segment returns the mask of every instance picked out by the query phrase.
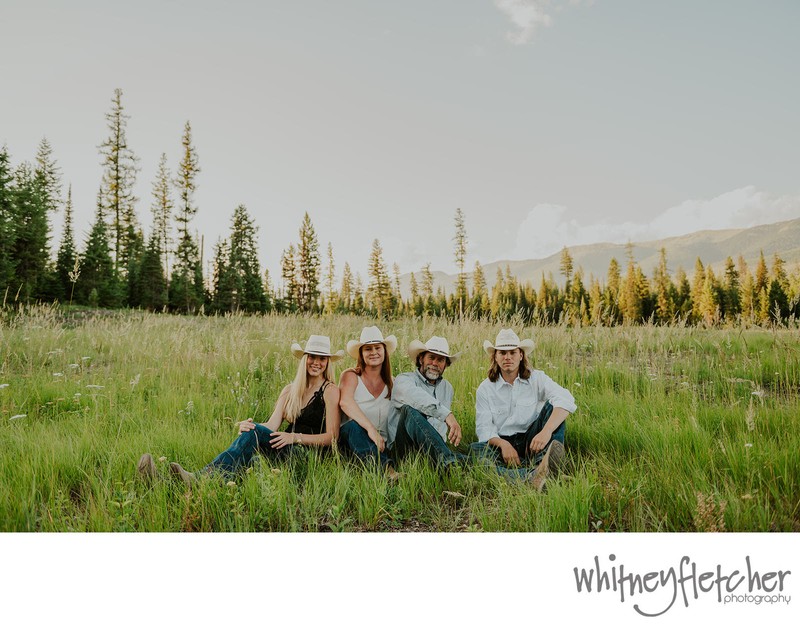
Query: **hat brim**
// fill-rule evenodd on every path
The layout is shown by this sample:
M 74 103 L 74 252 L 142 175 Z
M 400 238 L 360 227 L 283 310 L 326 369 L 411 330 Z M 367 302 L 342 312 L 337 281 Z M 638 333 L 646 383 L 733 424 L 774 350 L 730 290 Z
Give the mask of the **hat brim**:
M 535 346 L 533 340 L 529 339 L 522 339 L 519 345 L 504 345 L 494 346 L 489 340 L 484 340 L 483 347 L 487 354 L 491 357 L 493 356 L 495 350 L 512 350 L 516 348 L 519 348 L 525 352 L 526 356 L 530 356 Z
M 344 356 L 344 351 L 340 350 L 333 354 L 318 352 L 308 352 L 305 350 L 297 343 L 293 343 L 291 347 L 291 351 L 294 357 L 298 359 L 302 358 L 306 354 L 312 354 L 314 355 L 328 357 L 331 362 L 335 362 L 341 360 Z
M 394 353 L 397 347 L 398 343 L 396 336 L 390 335 L 385 337 L 383 341 L 378 341 L 362 343 L 358 340 L 352 340 L 348 341 L 346 347 L 348 355 L 358 361 L 361 347 L 366 344 L 373 344 L 382 343 L 385 347 L 387 355 L 390 355 Z
M 423 352 L 431 352 L 434 354 L 448 358 L 452 364 L 458 360 L 462 354 L 461 352 L 450 355 L 437 351 L 432 351 L 419 340 L 414 340 L 409 344 L 408 351 L 408 355 L 415 364 L 419 354 Z

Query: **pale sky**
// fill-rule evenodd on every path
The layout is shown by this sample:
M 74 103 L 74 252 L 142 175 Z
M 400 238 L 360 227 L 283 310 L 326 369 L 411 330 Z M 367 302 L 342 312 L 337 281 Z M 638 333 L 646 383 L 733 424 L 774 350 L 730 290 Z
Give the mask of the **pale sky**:
M 7 144 L 13 164 L 32 159 L 43 135 L 50 141 L 66 187 L 72 183 L 78 241 L 83 242 L 90 225 L 102 171 L 97 147 L 107 136 L 105 118 L 115 88 L 121 88 L 129 120 L 128 143 L 141 162 L 137 183 L 139 221 L 150 232 L 151 187 L 162 151 L 176 169 L 184 123 L 190 120 L 202 171 L 198 177 L 196 229 L 205 234 L 206 259 L 219 236 L 227 236 L 234 207 L 244 203 L 258 225 L 261 262 L 277 280 L 281 250 L 294 241 L 306 210 L 316 227 L 323 256 L 331 241 L 339 275 L 345 261 L 364 275 L 373 238 L 381 239 L 388 268 L 396 261 L 404 274 L 431 262 L 433 269 L 453 273 L 453 215 L 461 207 L 470 241 L 467 263 L 543 257 L 569 246 L 600 241 L 642 241 L 707 229 L 749 226 L 800 217 L 800 83 L 798 79 L 800 4 L 792 0 L 548 1 L 543 0 L 265 1 L 4 1 L 0 7 L 0 56 L 3 72 L 0 106 L 0 144 Z M 53 223 L 56 240 L 61 230 L 61 215 Z

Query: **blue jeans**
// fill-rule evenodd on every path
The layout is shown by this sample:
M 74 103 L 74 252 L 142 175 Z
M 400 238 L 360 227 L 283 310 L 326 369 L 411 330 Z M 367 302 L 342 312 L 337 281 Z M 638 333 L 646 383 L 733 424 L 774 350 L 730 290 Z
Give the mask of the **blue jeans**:
M 257 423 L 254 429 L 240 434 L 233 442 L 229 448 L 221 453 L 208 465 L 202 470 L 205 472 L 220 471 L 224 474 L 231 474 L 249 465 L 257 452 L 269 457 L 279 459 L 285 459 L 294 447 L 290 445 L 280 449 L 275 449 L 268 443 L 273 430 Z
M 393 463 L 386 453 L 386 451 L 380 452 L 377 446 L 369 437 L 367 431 L 354 420 L 350 419 L 340 426 L 340 443 L 346 452 L 351 454 L 363 462 L 379 462 L 383 469 Z
M 566 425 L 565 421 L 560 424 L 553 433 L 550 440 L 542 451 L 535 453 L 530 452 L 529 447 L 533 437 L 541 431 L 553 412 L 553 407 L 548 401 L 538 416 L 531 423 L 527 430 L 513 435 L 500 437 L 511 443 L 520 458 L 521 467 L 511 468 L 506 466 L 499 448 L 488 444 L 488 442 L 478 442 L 470 444 L 470 452 L 480 460 L 494 464 L 501 475 L 514 479 L 524 479 L 532 474 L 543 457 L 549 444 L 554 441 L 565 443 L 565 433 Z
M 400 415 L 394 445 L 395 452 L 399 459 L 412 450 L 419 450 L 432 457 L 437 465 L 446 467 L 463 459 L 462 455 L 451 451 L 447 446 L 443 438 L 423 414 L 405 404 L 400 410 Z

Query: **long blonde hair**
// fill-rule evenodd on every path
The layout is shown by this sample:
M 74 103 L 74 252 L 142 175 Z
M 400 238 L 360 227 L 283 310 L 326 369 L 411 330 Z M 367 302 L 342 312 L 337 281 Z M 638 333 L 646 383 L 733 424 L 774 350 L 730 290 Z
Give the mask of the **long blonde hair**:
M 294 422 L 301 413 L 303 405 L 303 396 L 308 385 L 308 375 L 307 368 L 308 354 L 304 353 L 299 361 L 297 371 L 294 379 L 291 384 L 284 409 L 284 419 L 290 423 Z M 327 357 L 327 364 L 323 373 L 323 377 L 325 381 L 333 382 L 335 377 L 333 367 L 329 357 Z

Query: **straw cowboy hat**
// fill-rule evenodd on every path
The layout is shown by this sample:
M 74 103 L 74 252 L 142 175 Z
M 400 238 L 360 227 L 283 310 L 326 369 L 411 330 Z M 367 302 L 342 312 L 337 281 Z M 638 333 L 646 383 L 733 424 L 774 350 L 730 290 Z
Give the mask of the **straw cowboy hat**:
M 512 350 L 516 348 L 521 348 L 525 353 L 527 357 L 534 350 L 534 344 L 533 340 L 528 338 L 521 340 L 513 330 L 509 329 L 501 329 L 496 338 L 494 345 L 488 340 L 484 341 L 483 347 L 489 356 L 493 356 L 495 350 Z
M 429 352 L 446 357 L 453 363 L 461 356 L 462 352 L 456 353 L 451 355 L 448 342 L 445 338 L 434 336 L 423 344 L 420 340 L 415 340 L 410 343 L 408 349 L 408 354 L 412 361 L 416 363 L 416 359 L 420 353 Z
M 344 355 L 344 351 L 340 350 L 335 353 L 331 353 L 331 345 L 329 337 L 318 335 L 311 335 L 305 344 L 305 348 L 301 347 L 298 343 L 291 344 L 291 351 L 294 356 L 299 359 L 305 354 L 311 354 L 321 356 L 329 357 L 330 361 L 334 362 L 342 359 Z
M 376 326 L 369 326 L 362 329 L 359 340 L 352 340 L 348 341 L 346 346 L 347 352 L 352 358 L 358 360 L 361 347 L 365 345 L 381 343 L 385 345 L 387 355 L 391 355 L 397 348 L 397 336 L 391 335 L 384 337 L 380 329 Z

